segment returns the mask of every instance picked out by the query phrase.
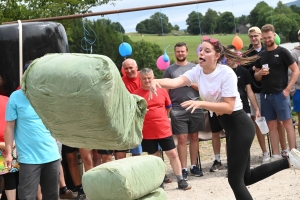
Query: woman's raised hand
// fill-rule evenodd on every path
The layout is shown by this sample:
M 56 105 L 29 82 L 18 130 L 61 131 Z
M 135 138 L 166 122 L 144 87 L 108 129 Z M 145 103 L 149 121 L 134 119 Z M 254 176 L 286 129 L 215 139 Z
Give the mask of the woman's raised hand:
M 161 88 L 161 87 L 158 82 L 154 79 L 153 79 L 150 84 L 150 89 L 149 100 L 153 99 L 153 97 L 154 93 L 157 97 L 157 93 L 156 90 L 157 92 L 157 87 Z

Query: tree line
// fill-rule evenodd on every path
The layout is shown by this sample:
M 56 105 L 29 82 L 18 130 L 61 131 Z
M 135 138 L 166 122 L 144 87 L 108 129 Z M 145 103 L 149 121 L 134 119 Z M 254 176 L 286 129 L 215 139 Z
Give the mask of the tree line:
M 261 1 L 252 9 L 249 15 L 243 15 L 239 17 L 234 17 L 233 13 L 228 11 L 221 13 L 209 8 L 204 15 L 200 12 L 192 11 L 188 16 L 186 20 L 187 28 L 186 32 L 191 35 L 223 33 L 227 34 L 234 33 L 237 25 L 248 25 L 261 27 L 266 24 L 273 24 L 277 32 L 287 41 L 297 41 L 297 35 L 296 33 L 300 26 L 300 7 L 295 5 L 287 6 L 280 1 L 278 2 L 276 7 L 274 8 L 268 5 L 265 1 Z M 173 27 L 168 18 L 165 14 L 157 12 L 148 19 L 143 20 L 136 25 L 136 31 L 141 34 L 162 34 L 162 26 L 165 34 L 169 33 L 173 30 L 179 30 L 178 24 Z
M 125 31 L 122 25 L 118 22 L 112 22 L 106 19 L 101 19 L 93 21 L 84 19 L 75 19 L 71 20 L 59 20 L 58 22 L 64 25 L 68 38 L 69 48 L 71 53 L 87 53 L 85 43 L 83 40 L 84 34 L 84 29 L 82 20 L 86 23 L 85 29 L 91 33 L 87 38 L 91 41 L 97 40 L 92 44 L 87 44 L 87 48 L 92 49 L 92 54 L 99 54 L 108 56 L 115 63 L 119 70 L 121 70 L 122 63 L 124 59 L 119 53 L 118 49 L 120 44 L 123 42 L 127 42 L 132 46 L 133 52 L 130 57 L 134 58 L 137 62 L 140 69 L 145 67 L 152 68 L 156 77 L 162 77 L 162 71 L 158 70 L 155 63 L 157 58 L 163 53 L 159 45 L 144 41 L 132 42 L 128 36 L 124 35 Z M 0 23 L 21 20 L 59 16 L 75 14 L 84 14 L 90 12 L 92 7 L 99 6 L 106 4 L 113 4 L 116 0 L 90 0 L 86 1 L 78 0 L 70 0 L 66 1 L 56 0 L 49 0 L 45 1 L 35 0 L 0 0 Z M 91 34 L 94 31 L 96 35 Z

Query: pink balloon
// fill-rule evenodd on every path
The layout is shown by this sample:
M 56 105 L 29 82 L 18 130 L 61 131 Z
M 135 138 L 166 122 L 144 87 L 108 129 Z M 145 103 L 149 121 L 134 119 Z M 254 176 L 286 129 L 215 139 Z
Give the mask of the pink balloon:
M 170 60 L 167 62 L 164 61 L 164 56 L 163 55 L 159 57 L 156 62 L 157 67 L 161 70 L 165 70 L 168 66 L 169 67 L 170 64 Z

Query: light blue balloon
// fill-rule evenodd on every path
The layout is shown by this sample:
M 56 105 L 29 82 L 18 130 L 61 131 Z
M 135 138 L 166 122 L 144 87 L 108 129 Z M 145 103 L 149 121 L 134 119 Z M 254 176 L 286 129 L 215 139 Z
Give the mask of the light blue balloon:
M 163 58 L 164 62 L 168 62 L 169 61 L 169 57 L 165 51 Z
M 132 53 L 132 49 L 131 45 L 125 42 L 124 42 L 120 44 L 119 48 L 119 52 L 121 56 L 126 57 L 131 55 Z

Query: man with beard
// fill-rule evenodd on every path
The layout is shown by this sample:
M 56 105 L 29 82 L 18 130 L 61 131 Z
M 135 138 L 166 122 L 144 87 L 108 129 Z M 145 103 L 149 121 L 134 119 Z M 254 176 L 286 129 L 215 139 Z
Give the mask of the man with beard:
M 255 63 L 256 70 L 255 71 L 255 79 L 262 82 L 262 87 L 260 95 L 261 103 L 261 113 L 266 119 L 269 129 L 270 138 L 273 151 L 273 160 L 281 159 L 279 148 L 279 137 L 277 131 L 277 119 L 281 121 L 286 130 L 290 150 L 296 147 L 296 136 L 291 117 L 290 97 L 289 99 L 290 92 L 296 81 L 299 75 L 299 69 L 290 52 L 286 49 L 275 44 L 274 40 L 276 36 L 274 26 L 270 24 L 267 24 L 262 27 L 262 37 L 267 49 L 259 53 L 260 58 Z M 288 82 L 288 68 L 292 71 L 290 82 Z
M 262 37 L 261 34 L 261 30 L 257 27 L 255 26 L 248 29 L 248 36 L 251 44 L 249 46 L 249 50 L 253 48 L 254 50 L 250 52 L 245 56 L 249 56 L 247 57 L 253 56 L 266 49 L 266 47 L 261 41 Z M 255 70 L 254 63 L 250 63 L 244 66 L 245 67 L 251 72 L 249 73 L 253 76 L 253 80 L 251 84 L 251 87 L 255 95 L 255 96 L 260 109 L 261 108 L 260 99 L 261 86 L 261 82 L 260 81 L 256 81 L 254 77 Z M 266 163 L 270 161 L 270 155 L 268 151 L 267 150 L 265 142 L 265 135 L 262 134 L 258 127 L 256 123 L 254 123 L 255 125 L 256 131 L 256 135 L 262 151 L 263 155 L 262 164 Z M 280 142 L 282 150 L 281 152 L 283 156 L 287 154 L 286 142 L 285 137 L 285 131 L 282 123 L 278 119 L 277 124 L 277 128 L 280 140 Z M 256 111 L 254 107 L 251 102 L 250 109 L 251 107 L 251 116 L 253 120 L 254 122 L 255 120 L 255 115 Z
M 196 162 L 198 154 L 199 149 L 198 132 L 204 130 L 204 123 L 205 117 L 204 113 L 202 109 L 196 109 L 193 114 L 191 111 L 186 111 L 180 104 L 186 101 L 191 100 L 199 100 L 199 95 L 197 83 L 192 85 L 170 90 L 169 89 L 169 93 L 172 103 L 172 109 L 170 113 L 173 134 L 177 136 L 178 143 L 177 148 L 178 153 L 181 164 L 183 177 L 186 181 L 188 179 L 187 160 L 187 142 L 189 136 L 190 146 L 190 156 L 191 164 L 190 171 L 191 175 L 198 176 L 203 176 L 203 172 L 196 166 Z M 176 62 L 166 69 L 164 73 L 163 78 L 176 78 L 182 75 L 187 71 L 191 69 L 197 65 L 191 63 L 186 60 L 188 53 L 188 49 L 187 45 L 183 42 L 179 42 L 174 46 L 174 51 L 176 58 Z

